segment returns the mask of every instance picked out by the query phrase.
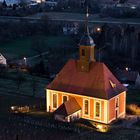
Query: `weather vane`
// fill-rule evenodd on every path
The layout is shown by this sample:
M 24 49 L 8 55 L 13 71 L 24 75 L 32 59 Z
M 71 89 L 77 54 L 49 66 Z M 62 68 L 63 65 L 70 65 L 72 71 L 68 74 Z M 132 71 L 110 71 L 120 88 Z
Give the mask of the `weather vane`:
M 89 15 L 88 11 L 88 7 L 87 5 L 87 9 L 86 16 L 88 20 Z
M 89 14 L 88 10 L 88 6 L 87 5 L 86 14 L 86 21 L 85 28 L 86 28 L 85 32 L 89 35 L 89 34 L 88 21 Z

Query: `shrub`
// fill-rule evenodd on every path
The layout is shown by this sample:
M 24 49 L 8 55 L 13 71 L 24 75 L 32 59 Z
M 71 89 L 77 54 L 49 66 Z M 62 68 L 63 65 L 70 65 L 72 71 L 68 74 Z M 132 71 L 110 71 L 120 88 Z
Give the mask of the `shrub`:
M 135 104 L 130 104 L 126 106 L 127 113 L 134 115 L 140 115 L 140 107 L 139 107 Z

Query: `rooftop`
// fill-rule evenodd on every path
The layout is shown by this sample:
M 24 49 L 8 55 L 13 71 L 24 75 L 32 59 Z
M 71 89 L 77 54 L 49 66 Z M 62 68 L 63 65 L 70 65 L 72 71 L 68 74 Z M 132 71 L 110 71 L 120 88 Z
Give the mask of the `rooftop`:
M 112 73 L 107 67 L 104 63 L 96 62 L 91 62 L 89 72 L 82 72 L 78 71 L 77 66 L 77 61 L 72 59 L 70 60 L 69 60 L 56 77 L 47 87 L 47 89 L 55 90 L 60 91 L 76 94 L 81 95 L 99 98 L 104 99 L 109 99 L 121 93 L 122 92 L 127 90 L 115 77 Z M 116 86 L 111 86 L 114 85 Z

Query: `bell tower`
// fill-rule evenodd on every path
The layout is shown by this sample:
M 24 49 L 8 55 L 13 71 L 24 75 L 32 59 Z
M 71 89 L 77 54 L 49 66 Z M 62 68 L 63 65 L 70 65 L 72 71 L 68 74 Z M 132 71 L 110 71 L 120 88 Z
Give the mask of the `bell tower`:
M 76 66 L 78 66 L 78 70 L 82 72 L 87 72 L 89 71 L 90 63 L 95 61 L 94 56 L 94 49 L 95 45 L 93 40 L 89 33 L 88 22 L 88 9 L 87 7 L 86 19 L 85 28 L 85 32 L 80 41 L 79 46 L 80 46 L 79 49 L 79 60 L 77 61 L 78 65 Z

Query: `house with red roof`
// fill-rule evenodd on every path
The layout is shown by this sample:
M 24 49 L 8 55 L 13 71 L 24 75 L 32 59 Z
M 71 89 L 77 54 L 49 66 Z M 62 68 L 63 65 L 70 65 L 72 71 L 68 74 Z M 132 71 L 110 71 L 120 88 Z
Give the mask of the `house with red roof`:
M 7 65 L 7 61 L 5 57 L 0 53 L 0 65 L 6 66 Z
M 79 59 L 77 60 L 71 59 L 66 63 L 62 69 L 57 75 L 55 79 L 47 86 L 46 91 L 46 112 L 53 112 L 55 119 L 60 120 L 66 122 L 70 122 L 77 119 L 81 118 L 94 121 L 100 123 L 108 124 L 117 119 L 118 118 L 125 117 L 126 112 L 125 107 L 126 109 L 126 88 L 121 84 L 104 63 L 100 62 L 96 62 L 94 56 L 94 50 L 95 44 L 89 33 L 88 26 L 86 26 L 86 31 L 82 37 L 79 44 Z

